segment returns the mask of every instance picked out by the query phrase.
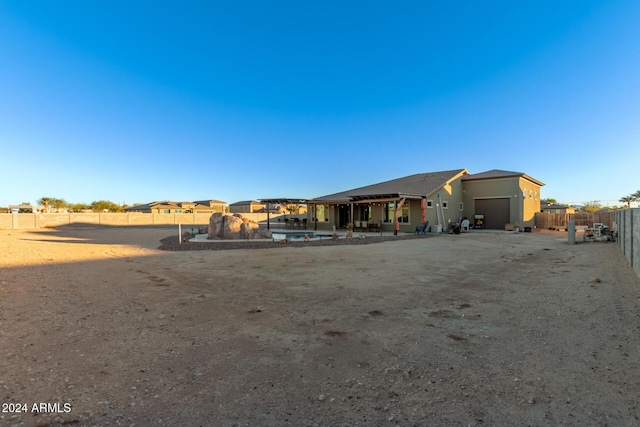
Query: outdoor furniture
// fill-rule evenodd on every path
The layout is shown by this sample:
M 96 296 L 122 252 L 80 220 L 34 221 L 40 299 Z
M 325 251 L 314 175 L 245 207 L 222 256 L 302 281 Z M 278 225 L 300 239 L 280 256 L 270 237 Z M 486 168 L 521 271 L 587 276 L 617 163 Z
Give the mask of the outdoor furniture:
M 290 229 L 292 225 L 292 222 L 288 219 L 290 218 L 286 218 L 284 219 L 285 225 L 285 229 Z
M 428 227 L 429 221 L 426 221 L 425 223 L 420 226 L 417 226 L 415 230 L 415 234 L 426 234 L 426 231 Z
M 379 231 L 381 227 L 381 221 L 376 221 L 378 222 L 372 222 L 368 223 L 368 227 L 369 231 Z
M 302 221 L 302 225 L 305 230 L 307 229 L 307 218 L 303 218 Z
M 464 219 L 461 223 L 461 229 L 464 231 L 469 231 L 470 227 L 470 222 L 468 219 Z
M 300 227 L 300 219 L 298 218 L 294 218 L 293 221 L 293 228 L 295 229 L 299 229 Z

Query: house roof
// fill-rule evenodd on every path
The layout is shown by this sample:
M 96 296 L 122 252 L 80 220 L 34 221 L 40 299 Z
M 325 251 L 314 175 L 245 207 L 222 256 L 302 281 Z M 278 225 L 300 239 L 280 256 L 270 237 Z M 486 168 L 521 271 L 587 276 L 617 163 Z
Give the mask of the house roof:
M 544 186 L 545 184 L 521 172 L 508 171 L 496 169 L 480 173 L 467 175 L 467 176 L 463 178 L 463 181 L 468 181 L 490 179 L 497 179 L 519 177 L 526 179 L 540 186 Z
M 259 201 L 255 200 L 246 200 L 244 201 L 240 201 L 230 204 L 229 206 L 247 205 L 252 204 L 263 204 Z
M 125 210 L 143 210 L 164 207 L 168 207 L 181 208 L 177 202 L 163 201 L 155 201 L 145 204 L 141 205 L 137 205 L 126 208 Z
M 306 204 L 307 200 L 306 199 L 298 198 L 266 198 L 264 199 L 260 199 L 260 202 L 264 203 L 279 204 Z
M 420 173 L 371 185 L 315 198 L 311 201 L 316 202 L 326 202 L 330 201 L 334 202 L 389 198 L 390 199 L 402 197 L 417 199 L 431 195 L 453 179 L 468 173 L 465 168 L 453 170 L 434 172 Z
M 194 203 L 199 204 L 208 205 L 213 202 L 213 203 L 220 204 L 225 204 L 226 202 L 218 200 L 212 199 L 210 200 L 206 200 L 194 201 Z
M 202 202 L 183 202 L 161 201 L 155 201 L 145 204 L 132 206 L 125 209 L 127 211 L 147 210 L 163 208 L 180 209 L 185 207 L 181 205 L 194 205 L 193 208 L 198 209 L 210 208 L 208 201 Z
M 563 209 L 572 208 L 574 207 L 559 204 L 555 203 L 557 204 L 543 203 L 541 202 L 540 206 L 541 210 L 548 209 Z

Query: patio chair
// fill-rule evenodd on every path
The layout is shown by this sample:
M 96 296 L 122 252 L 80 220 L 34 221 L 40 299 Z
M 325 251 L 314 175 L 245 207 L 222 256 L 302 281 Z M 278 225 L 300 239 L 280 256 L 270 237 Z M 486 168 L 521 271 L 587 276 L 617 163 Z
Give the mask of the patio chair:
M 464 231 L 469 231 L 470 227 L 470 222 L 468 219 L 464 219 L 461 223 L 461 229 Z
M 415 230 L 415 234 L 426 234 L 426 231 L 428 227 L 429 221 L 426 221 L 425 223 L 420 226 L 417 226 Z

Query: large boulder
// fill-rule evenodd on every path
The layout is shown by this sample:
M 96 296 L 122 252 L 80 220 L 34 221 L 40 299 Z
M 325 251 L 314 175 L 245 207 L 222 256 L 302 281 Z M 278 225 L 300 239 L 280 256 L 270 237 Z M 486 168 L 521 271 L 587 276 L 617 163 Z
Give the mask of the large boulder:
M 271 233 L 267 230 L 259 230 L 259 224 L 242 217 L 240 214 L 229 214 L 215 213 L 211 215 L 209 223 L 208 236 L 209 239 L 252 239 L 271 238 Z
M 210 239 L 218 237 L 222 237 L 222 232 L 223 218 L 224 214 L 220 213 L 215 213 L 210 216 L 208 231 L 208 238 Z

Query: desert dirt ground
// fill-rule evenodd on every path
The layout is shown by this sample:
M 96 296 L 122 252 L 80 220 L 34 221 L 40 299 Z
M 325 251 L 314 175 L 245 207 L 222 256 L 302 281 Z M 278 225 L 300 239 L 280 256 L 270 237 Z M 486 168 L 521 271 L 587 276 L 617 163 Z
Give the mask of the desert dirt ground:
M 383 242 L 369 245 L 185 251 L 159 251 L 160 240 L 174 232 L 166 228 L 69 227 L 30 231 L 0 230 L 0 391 L 3 408 L 0 425 L 249 425 L 253 426 L 520 425 L 640 425 L 640 282 L 614 243 L 567 244 L 565 233 L 548 231 L 527 233 L 476 232 Z

